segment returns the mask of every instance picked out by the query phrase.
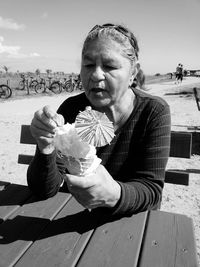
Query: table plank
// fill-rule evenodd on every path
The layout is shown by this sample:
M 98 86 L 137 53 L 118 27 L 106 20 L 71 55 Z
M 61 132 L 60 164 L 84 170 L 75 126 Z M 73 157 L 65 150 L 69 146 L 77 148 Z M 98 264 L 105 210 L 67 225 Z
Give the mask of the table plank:
M 146 222 L 147 212 L 142 212 L 129 218 L 125 218 L 104 224 L 97 229 L 93 235 L 88 246 L 87 246 L 85 251 L 78 263 L 77 267 L 109 267 L 120 267 L 124 266 L 129 267 L 136 267 L 138 262 L 139 254 Z
M 68 201 L 72 195 L 68 194 L 59 192 L 56 196 L 46 200 L 40 201 L 35 198 L 30 199 L 21 207 L 16 210 L 7 220 L 0 224 L 0 237 L 1 235 L 0 244 L 0 266 L 6 267 L 8 266 L 12 266 L 31 245 L 41 232 L 48 224 L 52 220 Z
M 8 184 L 8 183 L 3 186 L 3 183 L 1 182 L 0 201 L 0 222 L 4 221 L 4 220 L 20 207 L 31 195 L 31 193 L 27 186 L 25 186 L 17 184 Z
M 184 215 L 165 212 L 152 211 L 150 214 L 149 219 L 148 225 L 146 231 L 146 236 L 145 236 L 143 249 L 141 254 L 139 267 L 153 266 L 154 267 L 166 267 L 170 266 L 177 267 L 198 267 L 193 228 L 192 219 Z
M 18 267 L 37 266 L 41 267 L 62 266 L 74 266 L 78 260 L 93 232 L 93 228 L 96 224 L 98 222 L 99 218 L 92 215 L 89 211 L 84 209 L 73 197 L 67 204 L 48 226 L 41 235 L 17 263 L 15 267 L 20 266 Z

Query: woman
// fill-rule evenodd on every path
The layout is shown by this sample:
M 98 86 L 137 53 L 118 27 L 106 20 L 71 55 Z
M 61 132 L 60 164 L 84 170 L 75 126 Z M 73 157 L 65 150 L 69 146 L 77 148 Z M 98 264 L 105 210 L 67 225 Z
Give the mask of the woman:
M 36 112 L 31 125 L 31 131 L 38 144 L 36 154 L 28 169 L 27 179 L 30 189 L 36 194 L 45 198 L 51 197 L 57 193 L 63 181 L 64 175 L 67 182 L 66 189 L 85 207 L 91 209 L 98 208 L 105 208 L 109 213 L 119 215 L 126 215 L 150 209 L 159 208 L 164 184 L 165 170 L 169 154 L 170 140 L 170 114 L 169 107 L 165 101 L 155 96 L 151 96 L 136 88 L 130 88 L 138 71 L 138 54 L 139 50 L 137 40 L 131 31 L 121 25 L 105 24 L 95 26 L 89 33 L 84 43 L 82 51 L 81 78 L 85 92 L 69 98 L 61 105 L 56 114 L 47 106 Z M 100 165 L 92 175 L 81 177 L 68 174 L 64 160 L 56 156 L 56 152 L 53 141 L 56 127 L 61 125 L 65 122 L 73 123 L 79 111 L 83 111 L 89 104 L 94 109 L 105 113 L 113 123 L 115 131 L 115 136 L 111 144 L 97 149 L 97 155 L 102 161 Z

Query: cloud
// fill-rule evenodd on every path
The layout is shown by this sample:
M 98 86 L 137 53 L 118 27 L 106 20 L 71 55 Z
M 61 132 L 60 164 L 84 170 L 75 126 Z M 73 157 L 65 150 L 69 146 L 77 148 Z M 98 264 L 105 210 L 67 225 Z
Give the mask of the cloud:
M 7 53 L 5 54 L 15 55 L 19 53 L 20 47 L 18 46 L 11 46 L 3 45 L 4 38 L 1 36 L 0 37 L 0 54 Z
M 22 59 L 29 58 L 34 58 L 39 57 L 41 56 L 37 53 L 24 54 L 22 53 L 17 53 L 13 54 L 15 53 L 11 54 L 11 53 L 6 57 L 10 58 L 14 58 L 12 59 L 17 58 L 19 58 L 17 59 L 22 58 Z
M 31 57 L 39 57 L 40 55 L 38 53 L 34 52 L 35 53 L 31 53 L 30 56 Z
M 2 18 L 0 15 L 0 28 L 14 30 L 21 30 L 25 29 L 25 25 L 24 24 L 20 24 L 16 23 L 13 19 L 7 18 Z
M 4 45 L 4 37 L 2 36 L 0 36 L 0 56 L 2 55 L 6 56 L 5 55 L 9 58 L 30 58 L 39 57 L 40 55 L 38 53 L 34 52 L 27 55 L 28 54 L 21 53 L 21 47 L 19 46 L 14 46 Z

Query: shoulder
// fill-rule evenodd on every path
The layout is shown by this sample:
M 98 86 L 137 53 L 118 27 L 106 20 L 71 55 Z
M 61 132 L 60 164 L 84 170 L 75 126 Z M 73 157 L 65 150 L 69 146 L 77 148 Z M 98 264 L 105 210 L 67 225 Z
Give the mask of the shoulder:
M 151 95 L 141 90 L 138 90 L 135 92 L 136 96 L 136 107 L 134 112 L 133 110 L 133 113 L 132 118 L 136 120 L 139 123 L 141 123 L 142 127 L 147 127 L 148 125 L 148 129 L 153 129 L 158 125 L 163 127 L 163 125 L 167 127 L 166 129 L 170 130 L 171 120 L 171 116 L 169 104 L 162 98 L 158 96 Z
M 136 103 L 132 118 L 136 118 L 139 120 L 137 121 L 142 121 L 148 123 L 154 121 L 157 123 L 160 121 L 166 121 L 170 122 L 171 120 L 171 116 L 170 109 L 169 105 L 165 100 L 158 96 L 151 95 L 141 90 L 134 90 L 136 97 Z
M 152 95 L 146 92 L 139 89 L 134 88 L 133 91 L 134 92 L 136 96 L 136 102 L 137 100 L 138 104 L 144 106 L 142 107 L 147 107 L 151 108 L 160 107 L 162 109 L 166 107 L 169 107 L 169 104 L 162 98 L 158 96 Z
M 75 119 L 75 118 L 79 112 L 79 111 L 83 111 L 87 105 L 91 105 L 90 104 L 85 95 L 85 93 L 80 93 L 80 94 L 73 96 L 67 98 L 60 106 L 57 112 L 62 115 L 65 119 L 65 122 L 73 123 Z

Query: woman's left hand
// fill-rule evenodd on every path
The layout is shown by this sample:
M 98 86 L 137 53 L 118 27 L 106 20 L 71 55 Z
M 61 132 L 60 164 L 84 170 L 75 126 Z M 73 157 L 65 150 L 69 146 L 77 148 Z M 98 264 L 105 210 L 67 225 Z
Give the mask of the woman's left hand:
M 121 187 L 112 177 L 108 172 L 103 165 L 100 164 L 98 168 L 92 174 L 84 176 L 78 176 L 67 174 L 65 179 L 67 183 L 70 192 L 76 199 L 83 206 L 88 209 L 93 209 L 99 207 L 114 207 L 117 203 L 120 198 L 121 194 Z

